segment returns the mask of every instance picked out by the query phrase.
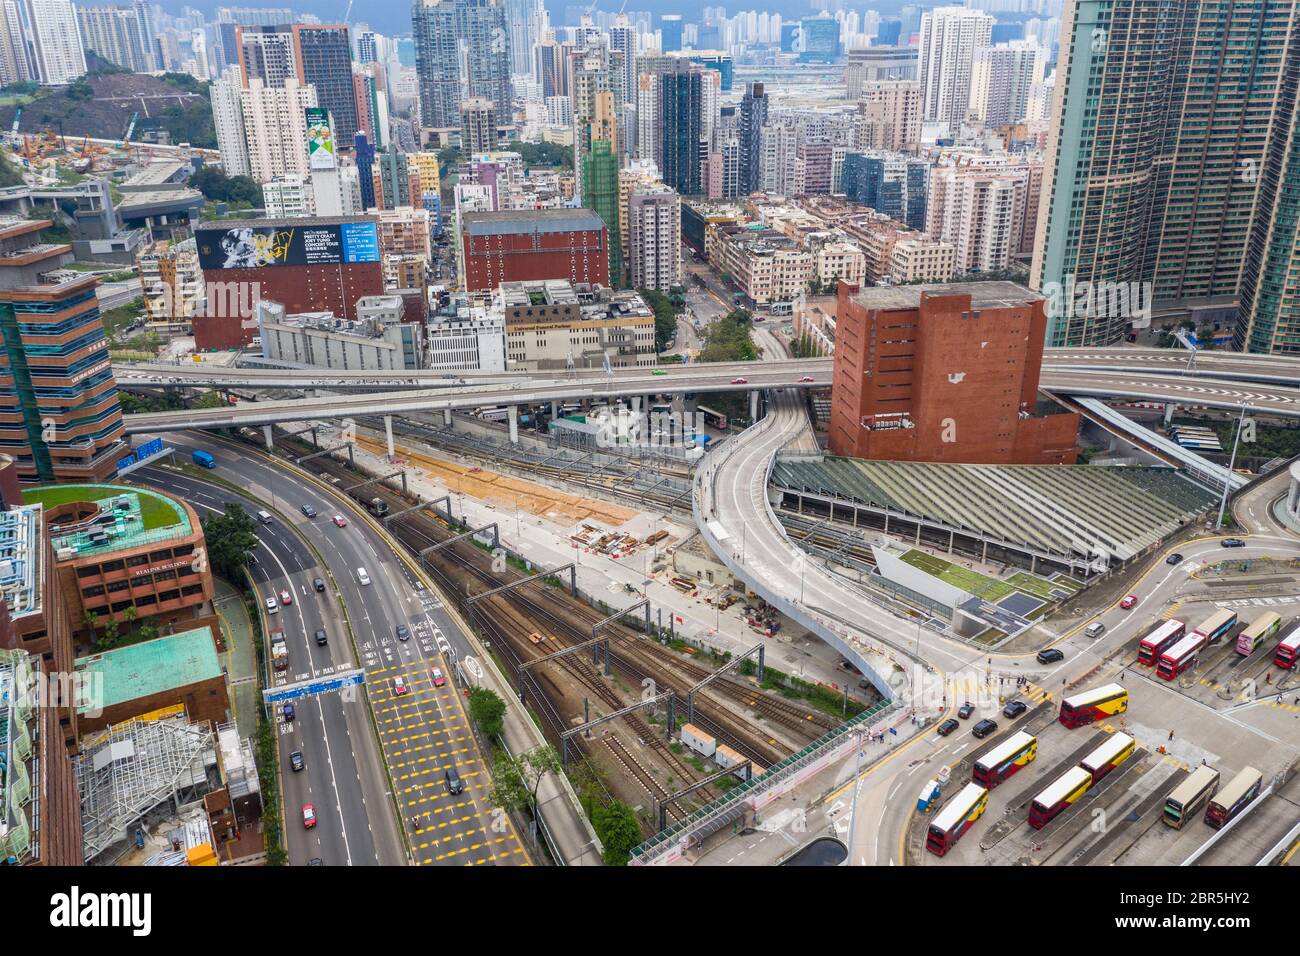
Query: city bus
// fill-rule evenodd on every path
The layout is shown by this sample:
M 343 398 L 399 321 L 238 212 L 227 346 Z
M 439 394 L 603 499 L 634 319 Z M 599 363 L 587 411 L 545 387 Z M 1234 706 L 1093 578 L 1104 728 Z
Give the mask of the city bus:
M 1181 829 L 1187 819 L 1194 815 L 1202 804 L 1212 796 L 1217 788 L 1219 780 L 1219 772 L 1207 766 L 1200 766 L 1170 793 L 1166 800 L 1163 816 L 1164 823 L 1172 827 Z
M 1073 728 L 1125 712 L 1128 706 L 1128 693 L 1125 688 L 1118 684 L 1112 683 L 1068 697 L 1062 702 L 1059 721 L 1068 728 Z
M 1167 680 L 1172 680 L 1197 661 L 1200 650 L 1205 646 L 1205 637 L 1198 632 L 1193 632 L 1179 641 L 1161 655 L 1157 667 L 1157 676 Z
M 1216 829 L 1220 829 L 1233 819 L 1250 803 L 1258 796 L 1263 782 L 1262 772 L 1248 765 L 1218 791 L 1209 801 L 1204 819 L 1207 824 Z
M 1300 623 L 1297 623 L 1278 645 L 1274 658 L 1274 665 L 1287 670 L 1294 669 L 1297 661 L 1300 657 Z
M 939 856 L 945 855 L 960 838 L 984 812 L 987 806 L 989 790 L 975 783 L 970 783 L 955 795 L 940 811 L 929 827 L 926 842 L 927 850 Z
M 1177 620 L 1169 620 L 1164 622 L 1140 641 L 1138 651 L 1138 663 L 1147 666 L 1154 666 L 1164 652 L 1176 642 L 1184 636 L 1186 627 L 1184 622 Z
M 1231 630 L 1237 624 L 1237 615 L 1234 611 L 1219 609 L 1208 618 L 1192 633 L 1204 636 L 1206 646 L 1215 644 Z
M 727 416 L 703 405 L 697 405 L 696 412 L 703 416 L 703 420 L 706 426 L 721 430 L 728 430 L 729 424 Z
M 1136 740 L 1123 732 L 1116 732 L 1081 760 L 1078 766 L 1089 772 L 1095 785 L 1112 770 L 1130 757 L 1136 750 Z
M 1282 621 L 1281 616 L 1274 612 L 1267 612 L 1255 618 L 1237 637 L 1237 651 L 1240 655 L 1249 656 L 1257 649 L 1261 642 L 1270 638 L 1279 631 Z
M 1015 734 L 976 760 L 972 772 L 972 780 L 990 789 L 995 787 L 1035 759 L 1037 750 L 1037 737 L 1022 731 Z
M 1030 805 L 1028 819 L 1029 824 L 1036 829 L 1041 829 L 1064 810 L 1076 802 L 1086 793 L 1093 783 L 1092 773 L 1077 766 L 1071 768 L 1034 798 Z

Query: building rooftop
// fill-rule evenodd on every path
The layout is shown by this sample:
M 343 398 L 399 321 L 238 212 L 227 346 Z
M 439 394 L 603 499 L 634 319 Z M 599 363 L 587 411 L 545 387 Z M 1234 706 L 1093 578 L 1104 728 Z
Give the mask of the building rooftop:
M 0 513 L 0 593 L 8 607 L 10 616 L 15 619 L 41 611 L 42 596 L 40 587 L 42 550 L 41 545 L 42 510 L 39 505 L 24 505 Z
M 463 230 L 467 235 L 476 236 L 511 234 L 522 232 L 543 233 L 592 230 L 605 228 L 604 222 L 595 211 L 587 209 L 554 208 L 550 209 L 466 213 L 462 217 Z
M 195 629 L 76 659 L 77 671 L 94 675 L 101 683 L 89 683 L 85 686 L 101 689 L 101 699 L 96 703 L 103 709 L 223 675 L 211 627 L 206 625 Z M 78 713 L 85 713 L 87 708 L 83 705 Z
M 42 505 L 48 510 L 74 502 L 98 503 L 99 511 L 81 522 L 50 526 L 50 534 L 56 557 L 64 561 L 169 540 L 190 534 L 193 529 L 187 510 L 175 500 L 157 492 L 119 485 L 52 485 L 23 490 L 24 502 Z
M 927 295 L 948 296 L 970 296 L 972 308 L 1014 307 L 1026 305 L 1044 299 L 1041 295 L 1015 283 L 1006 281 L 986 281 L 962 283 L 943 283 L 890 287 L 874 287 L 862 290 L 853 296 L 853 300 L 867 309 L 909 309 L 919 307 L 922 297 Z
M 175 161 L 162 161 L 149 164 L 140 171 L 123 182 L 118 186 L 124 191 L 129 191 L 133 188 L 141 188 L 153 186 L 161 186 L 173 182 L 189 168 L 188 164 Z

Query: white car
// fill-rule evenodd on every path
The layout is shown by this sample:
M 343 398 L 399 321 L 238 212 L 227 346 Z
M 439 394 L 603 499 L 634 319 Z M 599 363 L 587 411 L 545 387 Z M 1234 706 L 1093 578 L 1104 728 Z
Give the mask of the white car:
M 279 607 L 276 597 L 271 596 L 266 599 L 266 610 L 268 614 L 278 613 Z

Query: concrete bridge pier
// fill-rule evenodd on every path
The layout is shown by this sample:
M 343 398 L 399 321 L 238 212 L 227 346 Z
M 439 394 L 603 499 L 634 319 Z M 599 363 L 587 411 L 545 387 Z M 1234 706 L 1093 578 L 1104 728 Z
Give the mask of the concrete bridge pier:
M 750 421 L 755 423 L 758 419 L 759 404 L 760 394 L 758 390 L 752 390 L 750 393 Z
M 518 406 L 514 405 L 509 405 L 508 410 L 509 440 L 511 444 L 518 444 Z
M 445 427 L 449 428 L 453 428 L 453 414 L 451 408 L 443 409 L 443 422 Z
M 1164 410 L 1163 423 L 1167 428 L 1169 426 L 1178 407 L 1176 403 L 1171 402 L 1165 404 Z
M 263 426 L 263 432 L 265 445 L 268 451 L 274 451 L 273 434 L 273 426 L 269 424 Z
M 392 425 L 392 415 L 384 415 L 385 432 L 388 458 L 391 460 L 395 457 L 395 446 Z
M 556 399 L 550 402 L 550 415 L 552 420 L 558 419 L 560 416 L 560 404 Z

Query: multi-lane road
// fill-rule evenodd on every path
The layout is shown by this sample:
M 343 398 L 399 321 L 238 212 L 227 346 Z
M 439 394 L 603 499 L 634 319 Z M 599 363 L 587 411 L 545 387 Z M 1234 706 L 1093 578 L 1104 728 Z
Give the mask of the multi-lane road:
M 247 490 L 247 495 L 171 469 L 147 468 L 141 478 L 182 493 L 201 510 L 220 510 L 226 501 L 240 501 L 251 513 L 271 504 L 272 523 L 257 525 L 261 544 L 253 573 L 262 600 L 284 588 L 293 592 L 293 603 L 264 618 L 266 628 L 284 628 L 290 651 L 288 672 L 271 676 L 274 685 L 326 677 L 353 666 L 365 670 L 365 693 L 354 695 L 332 692 L 299 699 L 293 722 L 274 714 L 280 734 L 286 832 L 293 864 L 320 858 L 327 864 L 516 864 L 529 862 L 514 826 L 489 805 L 490 780 L 455 680 L 455 662 L 473 654 L 470 645 L 437 595 L 379 526 L 335 488 L 278 465 L 264 455 L 203 436 L 171 436 L 167 442 L 186 458 L 198 446 L 217 457 L 214 476 Z M 444 775 L 455 767 L 465 786 L 461 794 L 451 794 Z M 318 822 L 312 830 L 303 827 L 302 804 L 313 804 Z M 305 769 L 292 772 L 288 758 L 295 751 L 303 754 Z M 327 645 L 316 644 L 316 629 L 326 630 Z M 327 582 L 324 594 L 312 587 L 317 576 Z M 315 519 L 302 514 L 304 504 L 317 510 Z M 406 628 L 407 640 L 399 639 L 398 625 Z

